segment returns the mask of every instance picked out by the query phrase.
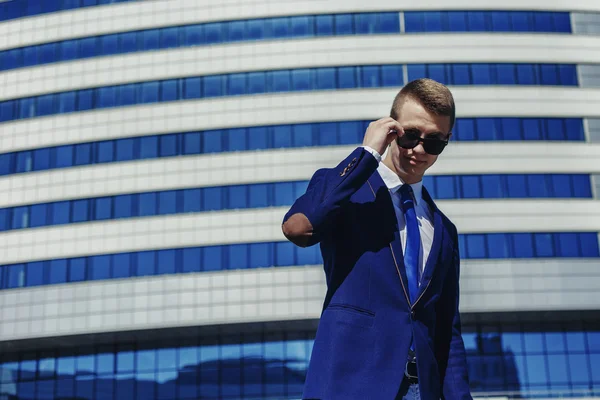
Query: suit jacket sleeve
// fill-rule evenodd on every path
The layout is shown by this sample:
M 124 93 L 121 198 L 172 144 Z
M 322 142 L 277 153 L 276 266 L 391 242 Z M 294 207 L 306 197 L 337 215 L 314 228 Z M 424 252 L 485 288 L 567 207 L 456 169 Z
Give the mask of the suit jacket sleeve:
M 436 356 L 440 370 L 442 389 L 442 399 L 449 400 L 472 400 L 469 385 L 465 346 L 462 337 L 462 331 L 459 310 L 459 292 L 460 258 L 458 246 L 458 236 L 455 231 L 454 238 L 453 264 L 447 273 L 437 311 Z
M 365 183 L 378 167 L 378 163 L 374 156 L 362 147 L 358 147 L 345 159 L 332 169 L 320 169 L 312 177 L 305 193 L 297 199 L 284 217 L 283 223 L 293 215 L 297 213 L 302 213 L 307 217 L 313 227 L 313 231 L 309 246 L 318 243 L 327 230 L 331 227 L 335 217 L 347 202 L 353 193 Z

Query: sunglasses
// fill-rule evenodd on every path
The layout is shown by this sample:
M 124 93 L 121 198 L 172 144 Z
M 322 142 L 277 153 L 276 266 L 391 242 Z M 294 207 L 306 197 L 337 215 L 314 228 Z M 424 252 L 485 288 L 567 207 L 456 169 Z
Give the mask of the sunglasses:
M 424 148 L 425 152 L 431 155 L 440 155 L 448 143 L 448 139 L 445 140 L 433 138 L 422 138 L 420 132 L 416 131 L 405 131 L 404 135 L 396 139 L 397 145 L 405 149 L 412 149 L 416 147 L 419 143 L 422 143 Z

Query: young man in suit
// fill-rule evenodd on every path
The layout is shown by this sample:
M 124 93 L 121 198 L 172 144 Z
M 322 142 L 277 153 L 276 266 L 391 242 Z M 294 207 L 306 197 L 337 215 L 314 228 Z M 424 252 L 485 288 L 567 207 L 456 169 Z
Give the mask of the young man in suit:
M 366 131 L 363 143 L 335 168 L 318 170 L 311 179 L 305 194 L 298 198 L 284 218 L 282 228 L 284 235 L 298 246 L 305 247 L 320 243 L 327 283 L 327 291 L 304 387 L 304 399 L 390 399 L 456 400 L 472 399 L 468 383 L 466 357 L 459 313 L 459 258 L 457 229 L 437 207 L 422 184 L 423 175 L 435 162 L 448 143 L 455 118 L 454 98 L 446 86 L 429 79 L 421 79 L 408 83 L 394 98 L 390 116 L 371 123 Z

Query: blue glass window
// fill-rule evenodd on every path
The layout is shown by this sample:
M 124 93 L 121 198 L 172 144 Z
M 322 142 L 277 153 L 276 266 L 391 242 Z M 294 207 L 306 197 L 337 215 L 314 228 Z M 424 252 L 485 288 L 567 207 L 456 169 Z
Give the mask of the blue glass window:
M 203 78 L 203 97 L 215 97 L 224 95 L 224 91 L 223 84 L 225 77 L 223 76 L 208 76 Z
M 338 84 L 340 89 L 347 88 L 353 88 L 357 87 L 357 67 L 339 67 L 338 70 Z
M 305 36 L 312 36 L 314 33 L 314 17 L 302 16 L 298 16 L 296 17 L 291 17 L 290 20 L 291 26 L 292 36 L 298 37 Z
M 334 34 L 334 24 L 332 15 L 317 15 L 315 18 L 316 34 L 320 36 L 326 36 Z
M 149 137 L 144 137 L 140 139 L 140 159 L 154 158 L 158 157 L 159 152 L 158 149 L 159 148 L 158 143 L 159 141 L 158 136 L 147 136 Z
M 297 91 L 308 90 L 312 90 L 311 79 L 311 71 L 308 69 L 299 69 L 297 70 L 293 70 L 291 74 L 292 82 L 292 89 Z
M 339 14 L 334 16 L 335 31 L 337 35 L 345 35 L 352 34 L 354 30 L 353 25 L 353 16 L 350 14 Z

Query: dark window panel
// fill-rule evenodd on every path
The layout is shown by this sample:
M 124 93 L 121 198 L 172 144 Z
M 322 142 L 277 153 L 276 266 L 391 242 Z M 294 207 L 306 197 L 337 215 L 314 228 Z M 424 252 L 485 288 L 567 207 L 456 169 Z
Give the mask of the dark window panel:
M 129 138 L 127 139 L 119 139 L 115 141 L 116 153 L 115 161 L 127 161 L 135 159 L 134 153 L 134 149 L 135 141 L 134 139 Z
M 176 27 L 172 27 L 170 28 L 164 28 L 160 30 L 160 43 L 159 47 L 162 49 L 168 48 L 179 47 L 180 45 L 180 28 Z
M 481 234 L 471 234 L 466 236 L 467 254 L 468 258 L 486 258 L 486 241 L 485 235 Z
M 349 88 L 357 88 L 357 67 L 341 67 L 337 69 L 338 75 L 338 80 L 337 78 L 338 84 L 340 89 Z
M 292 35 L 296 37 L 309 36 L 314 36 L 314 18 L 316 17 L 310 16 L 298 16 L 296 17 L 291 17 L 290 20 Z
M 482 189 L 480 181 L 482 179 L 478 176 L 460 176 L 460 182 L 462 190 L 462 197 L 467 198 L 482 198 Z
M 94 220 L 104 220 L 113 218 L 113 197 L 105 197 L 103 198 L 99 198 L 95 199 L 94 204 L 95 213 Z
M 196 25 L 188 26 L 182 28 L 183 30 L 183 36 L 182 40 L 185 46 L 195 46 L 200 45 L 205 43 L 205 35 L 204 26 L 200 24 Z
M 158 195 L 158 215 L 172 214 L 176 213 L 180 211 L 177 206 L 178 200 L 178 191 L 173 190 L 171 191 L 160 192 Z
M 191 132 L 183 134 L 183 154 L 202 154 L 202 134 L 199 132 Z
M 425 32 L 424 23 L 424 19 L 425 17 L 424 12 L 418 11 L 414 12 L 404 12 L 405 28 L 405 33 L 421 32 Z
M 266 127 L 253 127 L 248 129 L 248 146 L 247 150 L 267 149 L 271 147 L 269 131 Z
M 598 239 L 598 235 L 595 231 L 590 233 L 583 233 L 579 234 L 579 239 L 581 251 L 581 257 L 598 257 L 600 254 Z
M 68 261 L 65 259 L 60 259 L 58 260 L 51 260 L 46 263 L 46 271 L 45 275 L 48 279 L 47 284 L 59 284 L 68 282 Z
M 336 73 L 335 68 L 319 68 L 316 72 L 316 84 L 315 88 L 320 90 L 321 89 L 334 89 L 337 87 L 336 78 Z
M 282 38 L 290 36 L 290 23 L 289 18 L 284 17 L 282 18 L 274 18 L 270 20 L 271 24 L 272 33 L 272 37 L 277 38 Z
M 591 184 L 589 175 L 572 175 L 573 193 L 575 197 L 588 198 L 592 198 Z
M 202 272 L 202 248 L 187 248 L 182 250 L 182 272 L 186 273 L 189 272 Z
M 316 33 L 319 36 L 328 36 L 334 34 L 334 19 L 332 15 L 318 15 L 315 17 Z
M 492 30 L 496 32 L 508 32 L 512 30 L 510 12 L 504 11 L 494 11 L 490 13 L 491 19 Z
M 139 216 L 152 216 L 157 215 L 157 193 L 143 193 L 138 195 L 138 204 Z
M 140 154 L 139 158 L 141 159 L 154 158 L 158 157 L 159 152 L 159 148 L 158 144 L 159 140 L 158 136 L 149 136 L 140 138 Z
M 171 134 L 169 135 L 163 135 L 159 136 L 159 150 L 160 148 L 159 155 L 161 157 L 166 157 L 175 156 L 180 154 L 179 147 L 179 134 Z
M 30 227 L 37 227 L 44 226 L 48 224 L 48 212 L 49 204 L 37 204 L 32 206 L 30 211 L 31 215 Z
M 266 72 L 256 72 L 254 73 L 248 73 L 248 94 L 253 94 L 264 93 L 268 91 L 266 84 Z
M 136 253 L 136 259 L 135 263 L 136 267 L 136 276 L 146 276 L 155 275 L 156 267 L 156 262 L 155 251 L 145 251 L 143 252 Z
M 126 253 L 122 254 L 116 254 L 112 256 L 112 278 L 127 278 L 132 276 L 132 258 L 130 253 Z
M 101 51 L 103 55 L 108 55 L 115 54 L 119 53 L 120 46 L 119 44 L 120 34 L 113 34 L 109 35 L 106 35 L 99 38 L 101 45 Z
M 576 257 L 580 256 L 578 238 L 576 233 L 561 233 L 555 236 L 555 243 L 558 254 L 556 255 L 563 257 Z
M 526 185 L 528 190 L 529 197 L 541 197 L 543 198 L 550 197 L 550 193 L 548 185 L 548 176 L 541 174 L 533 174 L 531 175 L 527 175 L 527 181 Z
M 184 98 L 187 99 L 202 98 L 202 83 L 201 78 L 184 78 Z
M 119 218 L 126 218 L 131 217 L 136 215 L 134 211 L 134 195 L 119 195 L 114 197 L 114 218 L 118 219 Z
M 225 149 L 223 141 L 224 131 L 218 130 L 214 130 L 208 131 L 203 132 L 203 149 L 205 153 L 209 153 L 220 152 L 225 151 Z
M 297 91 L 310 90 L 314 87 L 312 86 L 311 73 L 311 69 L 298 69 L 291 72 L 292 84 L 292 89 Z
M 512 256 L 512 253 L 510 245 L 511 244 L 509 235 L 501 233 L 497 233 L 493 234 L 487 234 L 488 252 L 488 257 L 493 259 L 498 258 L 508 258 Z
M 400 18 L 398 12 L 384 12 L 382 13 L 378 13 L 379 20 L 378 25 L 376 28 L 376 32 L 381 33 L 400 33 Z
M 529 233 L 516 233 L 512 235 L 513 242 L 514 256 L 517 258 L 530 258 L 534 256 L 533 247 L 532 235 Z
M 427 32 L 440 32 L 444 31 L 445 14 L 441 12 L 433 11 L 429 11 L 424 13 L 424 30 Z
M 523 139 L 528 140 L 541 140 L 545 138 L 545 135 L 543 135 L 543 126 L 540 120 L 536 118 L 524 118 L 523 121 Z
M 335 31 L 336 35 L 348 35 L 354 33 L 353 18 L 352 14 L 338 14 L 334 16 Z
M 83 281 L 87 279 L 86 273 L 86 269 L 87 259 L 82 257 L 83 258 L 75 258 L 69 260 L 69 282 L 74 282 Z
M 242 95 L 247 93 L 247 74 L 243 73 L 237 74 L 231 74 L 227 76 L 227 95 Z
M 248 143 L 248 133 L 246 128 L 239 128 L 235 129 L 229 129 L 227 132 L 228 151 L 240 151 L 247 150 L 248 146 L 247 141 Z
M 226 77 L 224 76 L 208 76 L 203 78 L 203 97 L 217 97 L 225 95 L 225 88 L 224 88 Z
M 555 257 L 555 252 L 553 244 L 553 235 L 549 233 L 534 233 L 535 253 L 536 257 Z

